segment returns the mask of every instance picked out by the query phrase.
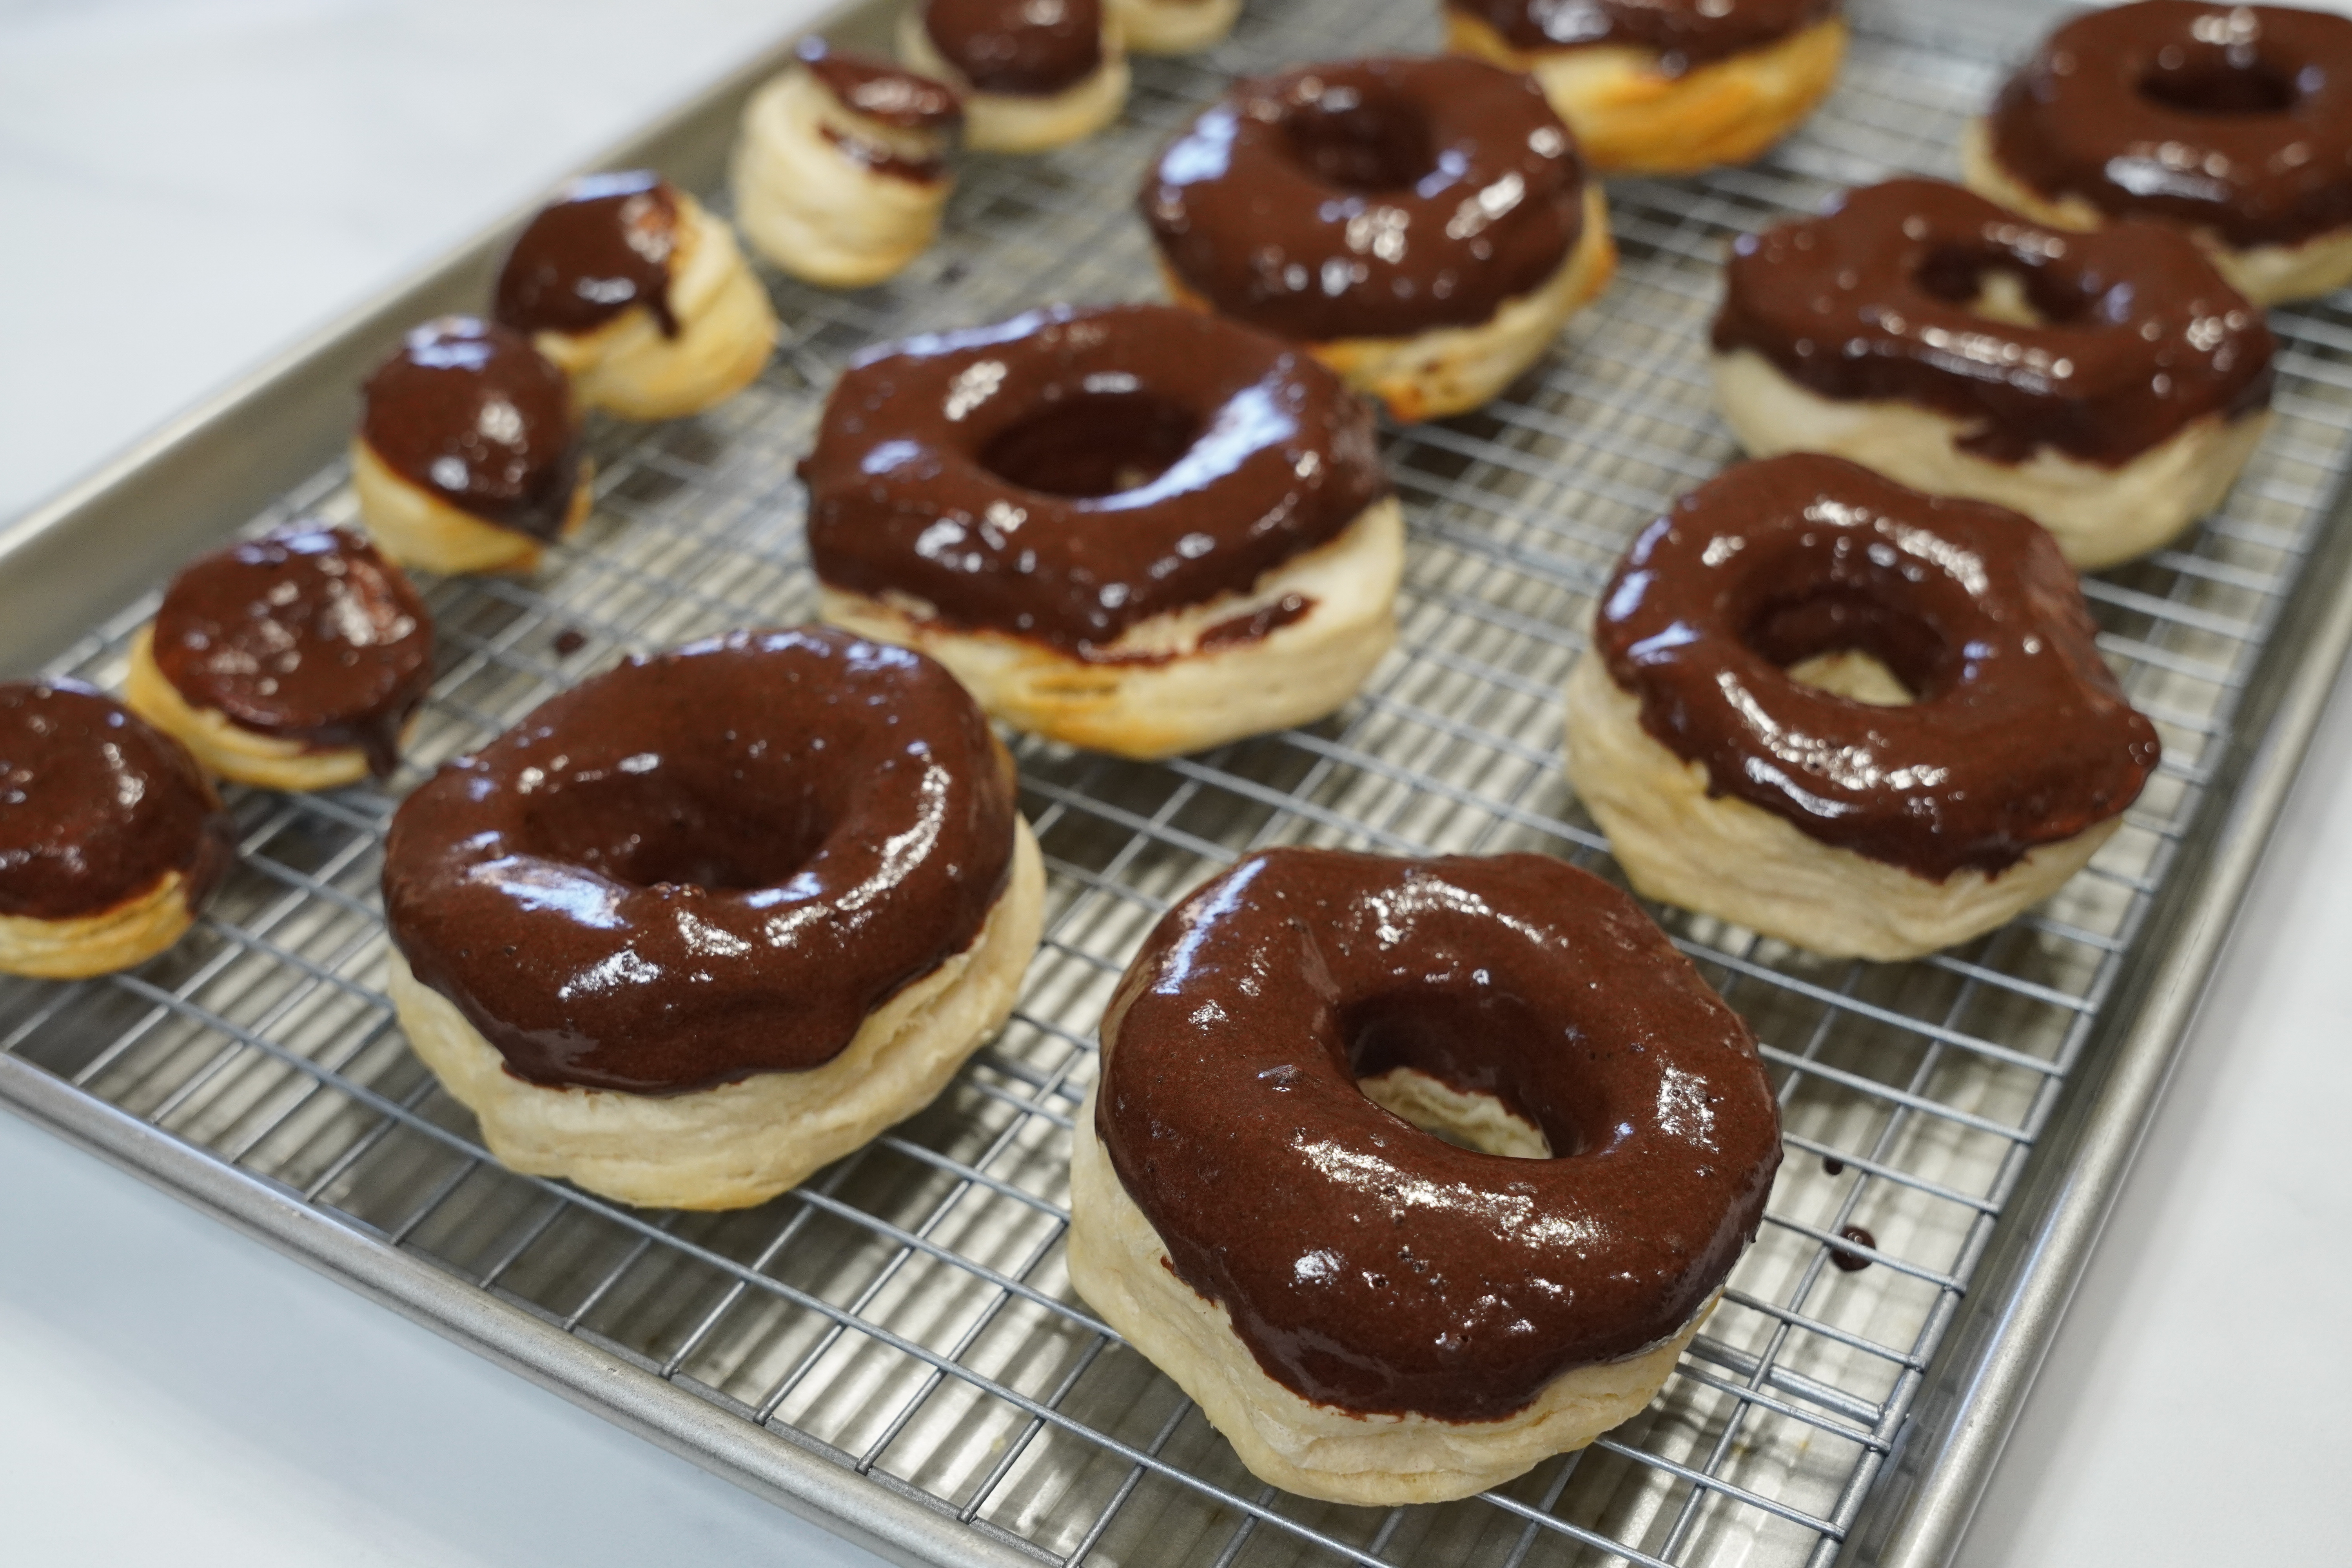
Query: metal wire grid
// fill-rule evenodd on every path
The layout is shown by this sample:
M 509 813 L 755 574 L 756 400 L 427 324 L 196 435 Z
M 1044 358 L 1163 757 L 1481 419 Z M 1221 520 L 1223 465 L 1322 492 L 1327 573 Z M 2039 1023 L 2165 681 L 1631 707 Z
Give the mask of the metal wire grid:
M 1170 901 L 1251 847 L 1307 841 L 1404 852 L 1541 849 L 1615 874 L 1558 771 L 1559 689 L 1581 645 L 1591 597 L 1632 530 L 1735 454 L 1708 411 L 1702 348 L 1725 237 L 1900 168 L 1949 174 L 1957 128 L 1994 83 L 1993 52 L 2031 41 L 2042 6 L 1855 5 L 1860 33 L 1843 86 L 1806 133 L 1759 169 L 1612 189 L 1623 276 L 1541 371 L 1479 416 L 1386 437 L 1413 531 L 1398 651 L 1347 711 L 1317 726 L 1154 766 L 1024 742 L 1025 802 L 1051 868 L 1047 935 L 1013 1024 L 930 1109 L 764 1209 L 721 1216 L 642 1213 L 501 1171 L 404 1045 L 380 991 L 379 837 L 397 797 L 435 763 L 493 735 L 535 701 L 619 654 L 738 625 L 792 623 L 814 608 L 791 470 L 838 365 L 877 337 L 994 318 L 1046 300 L 1147 297 L 1150 269 L 1126 201 L 1150 149 L 1234 72 L 1351 49 L 1429 47 L 1434 37 L 1421 0 L 1256 5 L 1232 42 L 1204 61 L 1141 63 L 1127 123 L 1075 153 L 969 169 L 943 245 L 896 286 L 842 297 L 775 282 L 789 342 L 761 384 L 704 419 L 596 434 L 600 505 L 587 532 L 533 581 L 436 584 L 443 668 L 410 763 L 390 790 L 236 797 L 244 867 L 199 930 L 165 958 L 100 984 L 0 987 L 0 1045 L 187 1142 L 992 1539 L 1055 1563 L 1823 1563 L 1835 1556 L 2170 864 L 2242 686 L 2352 453 L 2352 322 L 2326 309 L 2284 316 L 2276 426 L 2223 512 L 2177 549 L 2090 583 L 2105 649 L 2166 742 L 2164 770 L 2091 869 L 2041 911 L 1965 948 L 1903 966 L 1829 963 L 1672 910 L 1661 919 L 1768 1043 L 1790 1151 L 1763 1234 L 1659 1401 L 1627 1426 L 1478 1500 L 1385 1511 L 1307 1503 L 1256 1484 L 1172 1385 L 1112 1337 L 1070 1291 L 1060 1264 L 1071 1117 L 1094 1068 L 1091 1029 L 1125 958 Z M 152 601 L 131 607 L 59 664 L 105 684 Z M 339 467 L 257 520 L 352 510 Z

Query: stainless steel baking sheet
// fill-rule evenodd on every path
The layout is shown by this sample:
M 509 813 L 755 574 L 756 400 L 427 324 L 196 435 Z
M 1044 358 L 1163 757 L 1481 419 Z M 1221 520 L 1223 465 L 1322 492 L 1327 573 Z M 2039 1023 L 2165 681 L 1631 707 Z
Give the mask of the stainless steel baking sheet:
M 1735 455 L 1707 403 L 1703 347 L 1727 237 L 1895 170 L 1952 174 L 1957 132 L 2054 7 L 1856 0 L 1853 58 L 1824 112 L 1759 168 L 1611 187 L 1622 276 L 1545 364 L 1485 413 L 1385 437 L 1412 530 L 1400 646 L 1356 703 L 1324 723 L 1158 766 L 1020 742 L 1025 803 L 1052 868 L 1048 933 L 1013 1024 L 930 1109 L 769 1206 L 727 1216 L 635 1212 L 499 1169 L 407 1048 L 381 992 L 380 830 L 422 773 L 619 655 L 731 626 L 803 620 L 814 607 L 793 468 L 837 368 L 876 339 L 993 319 L 1041 302 L 1150 297 L 1153 278 L 1129 197 L 1150 149 L 1234 73 L 1341 53 L 1434 47 L 1428 0 L 1255 0 L 1232 42 L 1196 60 L 1139 62 L 1133 105 L 1117 131 L 1053 157 L 971 162 L 943 243 L 887 288 L 833 295 L 771 278 L 787 337 L 766 376 L 709 416 L 653 427 L 596 426 L 597 512 L 535 579 L 436 583 L 442 671 L 410 762 L 391 785 L 313 797 L 235 793 L 245 860 L 215 910 L 179 949 L 131 973 L 79 985 L 0 981 L 0 1097 L 420 1320 L 727 1475 L 906 1561 L 1133 1563 L 1933 1563 L 1953 1545 L 2136 1142 L 2352 629 L 2336 499 L 2352 456 L 2352 321 L 2334 303 L 2283 313 L 2277 423 L 2222 512 L 2173 550 L 2090 582 L 2106 653 L 2164 734 L 2165 769 L 2090 870 L 2032 917 L 1966 947 L 1906 966 L 1828 963 L 1675 910 L 1661 918 L 1764 1039 L 1785 1109 L 1790 1154 L 1762 1238 L 1657 1404 L 1597 1445 L 1473 1501 L 1387 1511 L 1310 1504 L 1258 1486 L 1171 1384 L 1104 1331 L 1066 1286 L 1061 1250 L 1071 1117 L 1094 1069 L 1092 1026 L 1126 956 L 1168 901 L 1255 846 L 1307 841 L 1396 851 L 1538 849 L 1615 874 L 1559 770 L 1559 687 L 1580 647 L 1591 595 L 1633 528 Z M 411 320 L 480 299 L 497 235 L 164 433 L 56 505 L 0 532 L 0 665 L 119 682 L 125 640 L 176 560 L 232 531 L 304 512 L 353 515 L 339 451 L 359 374 Z M 712 192 L 740 97 L 772 58 L 614 153 Z M 1832 1268 L 1828 1240 L 1856 1223 L 1878 1238 L 1867 1270 Z

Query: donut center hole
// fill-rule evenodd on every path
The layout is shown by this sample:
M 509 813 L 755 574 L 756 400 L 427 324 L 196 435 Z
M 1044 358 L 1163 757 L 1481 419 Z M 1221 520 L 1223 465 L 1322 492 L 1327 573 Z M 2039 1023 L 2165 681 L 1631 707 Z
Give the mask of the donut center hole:
M 2075 322 L 2090 313 L 2094 300 L 2047 271 L 2023 266 L 2004 252 L 1972 246 L 1948 245 L 1932 250 L 1919 268 L 1915 280 L 1925 292 L 1987 321 L 2011 326 L 2043 327 Z
M 1147 391 L 1086 391 L 1053 399 L 992 437 L 979 454 L 986 470 L 1016 487 L 1047 495 L 1075 499 L 1097 499 L 1140 488 L 1161 476 L 1196 445 L 1202 425 L 1192 412 Z
M 627 886 L 647 888 L 668 885 L 721 892 L 770 889 L 788 882 L 814 858 L 832 830 L 810 803 L 760 802 L 765 810 L 740 810 L 676 790 L 615 787 L 604 780 L 588 785 L 575 782 L 545 795 L 528 826 L 531 851 L 552 860 L 588 868 Z
M 1366 999 L 1342 1014 L 1341 1024 L 1350 1072 L 1367 1098 L 1421 1131 L 1465 1149 L 1517 1158 L 1545 1159 L 1576 1154 L 1594 1130 L 1582 1127 L 1575 1109 L 1529 1101 L 1522 1068 L 1557 1057 L 1557 1033 L 1539 1027 L 1522 1005 L 1489 987 L 1472 998 L 1445 992 L 1409 993 Z
M 1943 639 L 1931 625 L 1853 589 L 1833 587 L 1799 597 L 1768 603 L 1751 621 L 1745 640 L 1749 647 L 1782 669 L 1791 680 L 1869 706 L 1908 706 L 1941 687 L 1949 656 Z
M 1397 1068 L 1357 1082 L 1367 1098 L 1406 1122 L 1449 1143 L 1480 1152 L 1520 1159 L 1551 1159 L 1551 1144 L 1538 1127 L 1512 1110 L 1500 1096 L 1461 1090 L 1436 1078 L 1410 1068 Z
M 2137 86 L 2141 96 L 2166 108 L 2187 114 L 2210 116 L 2280 114 L 2293 108 L 2302 94 L 2294 75 L 2240 47 L 2189 49 L 2174 45 L 2161 51 L 2155 65 L 2142 77 Z
M 1283 123 L 1294 159 L 1319 183 L 1341 191 L 1365 195 L 1411 189 L 1436 168 L 1435 141 L 1425 114 L 1402 100 L 1340 86 L 1329 86 L 1310 102 L 1293 106 Z

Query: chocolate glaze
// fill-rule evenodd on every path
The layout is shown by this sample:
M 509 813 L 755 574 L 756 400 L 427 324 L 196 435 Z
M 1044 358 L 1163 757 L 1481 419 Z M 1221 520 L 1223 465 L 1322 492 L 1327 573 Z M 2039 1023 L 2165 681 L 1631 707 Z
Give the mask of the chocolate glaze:
M 2147 0 L 2088 13 L 2057 29 L 1999 95 L 1990 118 L 1992 153 L 2006 172 L 2045 197 L 2079 196 L 2110 217 L 2144 217 L 2210 229 L 2236 247 L 2292 244 L 2352 225 L 2352 18 L 2312 10 Z
M 1956 444 L 1978 457 L 2016 464 L 2045 446 L 2084 461 L 2119 467 L 2210 414 L 2233 418 L 2268 405 L 2274 343 L 2262 313 L 2229 287 L 2186 235 L 2153 225 L 2127 224 L 2088 234 L 2040 227 L 1968 191 L 1933 180 L 1904 179 L 1849 193 L 1824 216 L 1784 225 L 1736 241 L 1712 340 L 1717 351 L 1753 350 L 1811 392 L 1840 400 L 1891 399 L 1923 405 L 1969 425 Z M 2000 270 L 2017 278 L 2042 325 L 2018 325 L 1978 316 L 1970 308 L 1985 277 Z
M 1869 1268 L 1874 1260 L 1856 1252 L 1842 1247 L 1832 1247 L 1830 1257 L 1836 1268 L 1844 1272 L 1856 1272 Z M 1839 1235 L 1845 1239 L 1874 1250 L 1877 1246 L 1876 1238 L 1869 1230 L 1859 1226 L 1847 1226 L 1840 1230 Z
M 1564 1372 L 1631 1355 L 1674 1335 L 1702 1308 L 1756 1232 L 1780 1155 L 1777 1106 L 1748 1031 L 1625 894 L 1563 863 L 1534 855 L 1404 860 L 1323 850 L 1281 849 L 1256 855 L 1198 890 L 1160 921 L 1129 967 L 1102 1029 L 1107 1065 L 1094 1123 L 1125 1188 L 1157 1229 L 1177 1277 L 1229 1310 L 1235 1331 L 1267 1374 L 1306 1398 L 1357 1413 L 1413 1413 L 1456 1422 L 1496 1420 L 1526 1406 Z M 1403 1067 L 1501 1101 L 1543 1131 L 1555 1158 L 1525 1161 L 1463 1149 L 1410 1125 L 1365 1098 L 1356 1080 Z
M 1762 47 L 1838 14 L 1838 0 L 1444 0 L 1444 8 L 1484 22 L 1515 48 L 1537 53 L 1604 45 L 1640 47 L 1657 51 L 1668 74 Z
M 1823 1156 L 1822 1162 L 1822 1167 L 1825 1174 L 1833 1177 L 1843 1174 L 1846 1167 L 1843 1162 L 1832 1156 Z
M 2019 514 L 1982 502 L 1924 496 L 1841 459 L 1798 453 L 1737 466 L 1683 498 L 1642 532 L 1617 568 L 1596 615 L 1593 647 L 1620 688 L 1640 698 L 1643 728 L 1677 756 L 1705 764 L 1710 795 L 1729 795 L 1780 816 L 1813 838 L 1939 881 L 1966 868 L 1997 874 L 2036 846 L 2070 837 L 2126 809 L 2159 760 L 2154 727 L 2130 706 L 2100 656 L 2075 577 L 2048 533 Z M 1909 707 L 1867 705 L 1790 679 L 1786 668 L 1821 652 L 1863 650 L 1883 662 L 1917 698 Z
M 1139 205 L 1175 279 L 1222 313 L 1297 341 L 1409 337 L 1431 328 L 1485 323 L 1506 300 L 1530 293 L 1557 272 L 1582 235 L 1584 178 L 1572 137 L 1531 78 L 1464 57 L 1360 60 L 1305 67 L 1271 78 L 1241 81 L 1162 150 Z
M 388 931 L 421 982 L 450 999 L 524 1079 L 659 1095 L 705 1089 L 761 1072 L 813 1069 L 839 1055 L 872 1010 L 972 942 L 1006 880 L 1013 842 L 1014 786 L 1010 763 L 963 688 L 928 657 L 825 630 L 740 633 L 624 664 L 545 702 L 478 753 L 449 763 L 401 806 L 387 838 L 383 886 Z
M 1256 611 L 1215 623 L 1200 635 L 1197 646 L 1202 649 L 1234 646 L 1261 640 L 1282 627 L 1297 622 L 1310 613 L 1318 602 L 1311 596 L 1292 593 Z
M 497 281 L 493 314 L 499 322 L 528 333 L 585 334 L 636 305 L 649 309 L 666 337 L 676 337 L 679 329 L 668 298 L 670 262 L 677 239 L 679 199 L 673 186 L 647 170 L 580 177 L 527 226 L 509 251 Z
M 866 118 L 904 130 L 941 132 L 953 130 L 963 119 L 961 97 L 946 84 L 875 57 L 835 49 L 820 37 L 803 38 L 796 47 L 796 58 L 845 109 Z
M 819 127 L 824 139 L 845 156 L 877 174 L 922 184 L 934 184 L 947 177 L 947 164 L 942 157 L 908 158 L 891 149 L 826 125 Z
M 401 730 L 427 695 L 433 675 L 431 616 L 420 596 L 401 572 L 356 533 L 316 524 L 299 524 L 200 558 L 181 571 L 163 596 L 152 629 L 153 658 L 163 676 L 194 708 L 221 713 L 240 728 L 326 750 L 360 746 L 376 777 L 389 776 L 397 766 Z
M 588 641 L 586 635 L 578 629 L 567 627 L 559 633 L 552 642 L 552 647 L 558 658 L 567 658 L 580 650 Z
M 1045 6 L 1034 0 L 925 0 L 922 21 L 930 41 L 943 58 L 977 89 L 996 95 L 1043 97 L 1060 93 L 1087 78 L 1103 65 L 1103 16 L 1100 0 L 1053 0 Z
M 151 892 L 166 875 L 180 872 L 192 910 L 207 900 L 233 858 L 231 824 L 210 784 L 184 747 L 105 695 L 77 681 L 0 682 L 0 916 L 57 921 L 100 915 Z
M 915 339 L 871 351 L 847 371 L 830 396 L 814 450 L 800 468 L 810 494 L 808 536 L 814 567 L 825 584 L 873 595 L 892 592 L 919 598 L 950 622 L 1030 637 L 1086 656 L 1146 618 L 1247 589 L 1266 572 L 1336 536 L 1387 491 L 1368 410 L 1328 371 L 1298 351 L 1224 321 L 1165 306 L 1055 307 L 992 327 Z
M 581 473 L 580 444 L 568 381 L 520 331 L 471 318 L 450 316 L 410 331 L 400 350 L 374 372 L 364 386 L 361 436 L 386 468 L 474 518 L 541 539 L 554 539 L 568 521 Z

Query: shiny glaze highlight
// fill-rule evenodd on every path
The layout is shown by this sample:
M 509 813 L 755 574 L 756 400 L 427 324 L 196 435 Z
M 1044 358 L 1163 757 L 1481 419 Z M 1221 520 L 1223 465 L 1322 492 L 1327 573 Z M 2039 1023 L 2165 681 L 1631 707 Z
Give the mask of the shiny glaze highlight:
M 1760 48 L 1838 15 L 1840 0 L 1444 0 L 1444 8 L 1482 21 L 1517 50 L 1541 52 L 1608 45 L 1656 50 L 1667 75 Z
M 962 102 L 953 89 L 930 78 L 865 54 L 835 48 L 821 37 L 810 37 L 796 45 L 795 58 L 845 109 L 868 119 L 903 130 L 944 132 L 953 130 L 963 119 Z
M 675 338 L 679 329 L 668 298 L 670 262 L 677 242 L 679 203 L 675 189 L 648 170 L 588 175 L 572 182 L 560 197 L 531 219 L 509 251 L 496 282 L 493 314 L 499 322 L 529 334 L 545 331 L 574 336 L 591 331 L 640 304 L 651 311 L 665 336 Z
M 1958 186 L 1907 178 L 1845 194 L 1825 216 L 1784 225 L 1736 240 L 1712 340 L 1717 351 L 1753 350 L 1811 392 L 1840 400 L 1895 399 L 1923 405 L 1969 425 L 1956 444 L 1979 457 L 2016 464 L 2045 447 L 2084 461 L 2118 468 L 2209 414 L 2233 418 L 2268 405 L 2274 342 L 2261 312 L 2229 287 L 2187 236 L 2155 225 L 2129 224 L 2090 234 L 2041 227 Z M 2041 325 L 1990 320 L 1970 309 L 1985 277 L 2003 271 L 2018 280 Z
M 387 838 L 383 887 L 388 931 L 421 982 L 450 999 L 525 1080 L 662 1095 L 710 1088 L 756 1073 L 819 1068 L 848 1047 L 868 1013 L 971 943 L 1004 884 L 1013 847 L 1014 784 L 1010 763 L 962 688 L 928 657 L 826 630 L 740 633 L 628 662 L 550 700 L 479 752 L 450 762 L 401 806 Z
M 582 470 L 579 436 L 568 380 L 520 331 L 468 317 L 446 317 L 409 331 L 401 347 L 364 384 L 361 437 L 386 468 L 471 517 L 541 539 L 554 539 L 568 520 Z
M 1162 150 L 1139 205 L 1174 279 L 1222 314 L 1297 342 L 1410 337 L 1432 328 L 1484 324 L 1506 300 L 1532 293 L 1560 268 L 1583 234 L 1585 179 L 1571 135 L 1531 78 L 1463 57 L 1339 61 L 1238 83 Z
M 1983 502 L 1923 496 L 1842 459 L 1798 453 L 1736 466 L 1684 497 L 1636 538 L 1602 595 L 1592 640 L 1617 686 L 1640 699 L 1643 728 L 1678 757 L 1706 765 L 1709 794 L 1734 796 L 1782 817 L 1816 840 L 1940 881 L 1965 868 L 1998 874 L 2036 846 L 2071 837 L 2129 807 L 2160 757 L 2154 727 L 2130 706 L 2095 647 L 2095 628 L 2072 572 L 2049 534 L 2021 515 Z M 1857 649 L 1880 659 L 1916 698 L 1909 706 L 1868 705 L 1793 680 L 1787 668 L 1816 654 Z
M 1095 1125 L 1124 1186 L 1160 1236 L 1177 1277 L 1229 1311 L 1235 1331 L 1267 1374 L 1305 1398 L 1356 1413 L 1405 1413 L 1459 1422 L 1496 1420 L 1525 1407 L 1564 1372 L 1634 1354 L 1677 1333 L 1721 1284 L 1758 1226 L 1780 1156 L 1777 1107 L 1748 1029 L 1625 894 L 1561 862 L 1531 855 L 1408 860 L 1324 850 L 1278 849 L 1256 855 L 1197 890 L 1160 922 L 1129 969 L 1102 1030 L 1106 1060 Z M 1403 1067 L 1501 1101 L 1542 1131 L 1555 1157 L 1528 1161 L 1466 1150 L 1410 1125 L 1365 1097 L 1356 1080 Z
M 313 751 L 362 747 L 376 777 L 388 777 L 397 766 L 400 732 L 427 695 L 433 674 L 431 617 L 415 587 L 365 540 L 349 531 L 313 523 L 294 525 L 202 557 L 182 570 L 166 591 L 152 626 L 152 653 L 159 670 L 194 709 L 221 713 L 240 728 L 303 743 Z
M 1048 97 L 1073 88 L 1102 67 L 1104 57 L 1102 0 L 923 0 L 923 25 L 935 48 L 977 89 L 987 93 L 1024 97 Z
M 1268 570 L 1335 537 L 1387 492 L 1368 408 L 1305 353 L 1227 321 L 1163 306 L 1039 310 L 992 327 L 909 340 L 869 352 L 845 373 L 829 398 L 814 450 L 800 468 L 810 494 L 808 535 L 814 569 L 826 584 L 864 594 L 914 595 L 951 623 L 1010 633 L 1078 652 L 1106 647 L 1139 621 L 1249 588 Z

